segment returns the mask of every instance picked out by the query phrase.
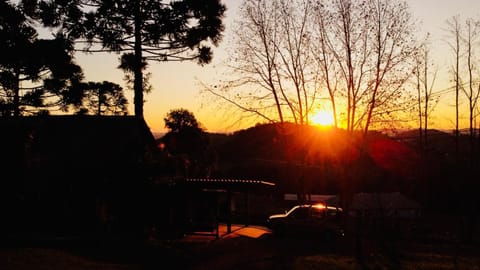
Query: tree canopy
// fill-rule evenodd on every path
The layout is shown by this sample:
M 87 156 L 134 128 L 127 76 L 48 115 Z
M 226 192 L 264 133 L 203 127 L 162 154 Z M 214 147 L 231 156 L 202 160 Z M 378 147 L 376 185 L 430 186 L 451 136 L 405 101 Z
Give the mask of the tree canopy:
M 123 89 L 120 85 L 106 81 L 100 83 L 96 82 L 90 82 L 83 84 L 84 90 L 80 98 L 78 107 L 79 109 L 78 113 L 85 114 L 85 113 L 99 115 L 123 115 L 128 113 L 127 106 L 128 102 L 123 93 Z
M 41 6 L 34 6 L 35 2 L 23 1 L 18 4 L 0 1 L 0 50 L 2 54 L 0 61 L 0 115 L 4 117 L 34 114 L 48 114 L 53 110 L 69 111 L 73 108 L 77 109 L 77 113 L 104 114 L 127 114 L 127 101 L 123 94 L 123 90 L 119 85 L 105 81 L 101 83 L 91 82 L 83 82 L 84 77 L 81 67 L 74 62 L 74 43 L 62 33 L 58 33 L 50 39 L 40 39 L 37 30 L 37 21 L 40 17 Z
M 114 0 L 104 1 L 96 0 L 78 1 L 47 0 L 38 2 L 39 11 L 37 15 L 45 25 L 56 27 L 66 36 L 74 40 L 82 38 L 88 44 L 84 49 L 89 52 L 102 51 L 107 51 L 133 55 L 121 60 L 130 59 L 129 67 L 134 71 L 134 103 L 136 116 L 143 117 L 144 70 L 148 61 L 176 61 L 193 60 L 200 64 L 210 63 L 212 56 L 211 45 L 216 46 L 221 41 L 224 28 L 222 21 L 226 7 L 217 0 L 204 0 L 160 1 L 140 0 L 136 1 L 122 0 Z
M 2 55 L 0 62 L 0 82 L 2 93 L 1 99 L 3 104 L 2 115 L 11 115 L 18 116 L 23 113 L 34 113 L 45 108 L 54 107 L 65 109 L 68 104 L 66 96 L 68 91 L 83 78 L 82 69 L 74 62 L 72 42 L 57 34 L 53 39 L 39 39 L 34 25 L 24 11 L 21 6 L 16 6 L 7 2 L 1 1 L 0 36 L 0 48 Z
M 165 125 L 170 131 L 161 139 L 165 144 L 166 150 L 179 161 L 185 174 L 199 176 L 210 175 L 214 164 L 215 154 L 207 135 L 200 126 L 193 113 L 185 109 L 173 109 L 164 117 Z
M 338 1 L 278 0 L 245 0 L 240 7 L 238 20 L 234 24 L 236 35 L 232 37 L 226 71 L 221 81 L 210 87 L 205 87 L 207 92 L 242 111 L 241 117 L 252 116 L 265 122 L 294 122 L 300 124 L 309 124 L 311 116 L 318 110 L 324 110 L 332 113 L 336 124 L 351 131 L 363 129 L 366 134 L 370 128 L 376 128 L 395 121 L 393 117 L 405 112 L 413 102 L 406 84 L 412 73 L 417 44 L 416 37 L 416 22 L 406 2 L 385 0 Z
M 202 131 L 193 113 L 185 109 L 173 109 L 168 113 L 164 119 L 165 127 L 168 128 L 170 132 L 177 133 L 187 130 L 191 130 Z

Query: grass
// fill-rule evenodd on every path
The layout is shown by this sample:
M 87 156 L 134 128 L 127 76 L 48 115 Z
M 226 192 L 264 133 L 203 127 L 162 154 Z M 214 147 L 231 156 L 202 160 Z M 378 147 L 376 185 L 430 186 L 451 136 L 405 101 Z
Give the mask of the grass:
M 104 270 L 129 270 L 138 269 L 133 265 L 120 264 L 101 262 L 82 256 L 74 255 L 68 252 L 56 249 L 42 248 L 11 248 L 9 249 L 2 249 L 0 253 L 0 269 L 5 270 L 29 270 L 33 269 L 38 270 L 64 269 L 75 270 L 93 269 Z
M 49 270 L 66 269 L 79 270 L 88 269 L 105 270 L 162 269 L 169 265 L 175 265 L 177 269 L 253 269 L 334 270 L 451 270 L 480 270 L 480 242 L 467 243 L 434 239 L 428 241 L 406 240 L 384 241 L 384 239 L 364 239 L 361 246 L 362 260 L 357 260 L 353 249 L 355 242 L 347 238 L 330 247 L 318 246 L 315 241 L 308 239 L 266 237 L 257 239 L 245 237 L 233 237 L 217 241 L 200 242 L 180 241 L 162 241 L 143 247 L 115 243 L 95 248 L 84 246 L 60 249 L 51 248 L 5 247 L 0 249 L 0 270 L 24 270 L 28 269 Z
M 314 270 L 318 269 L 327 270 L 388 270 L 396 269 L 409 270 L 480 270 L 480 254 L 477 256 L 470 255 L 466 256 L 453 256 L 449 254 L 419 253 L 410 254 L 401 259 L 400 262 L 395 262 L 381 254 L 371 254 L 361 262 L 350 256 L 329 254 L 331 255 L 317 255 L 298 258 L 294 265 L 294 269 L 299 270 Z

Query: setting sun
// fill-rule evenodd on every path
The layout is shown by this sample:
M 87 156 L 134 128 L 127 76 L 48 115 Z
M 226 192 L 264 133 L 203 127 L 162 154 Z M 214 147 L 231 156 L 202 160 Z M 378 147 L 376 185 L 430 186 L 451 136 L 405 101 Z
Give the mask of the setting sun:
M 311 122 L 316 125 L 325 126 L 333 126 L 334 124 L 334 119 L 332 113 L 327 111 L 317 111 L 311 118 Z

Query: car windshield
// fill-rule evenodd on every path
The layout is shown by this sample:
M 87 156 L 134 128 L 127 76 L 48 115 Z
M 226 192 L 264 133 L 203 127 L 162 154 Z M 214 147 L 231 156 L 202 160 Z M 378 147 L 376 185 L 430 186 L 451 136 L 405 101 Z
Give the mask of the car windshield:
M 325 216 L 326 215 L 329 217 L 335 216 L 339 214 L 341 214 L 341 208 L 331 207 L 326 207 L 325 205 L 321 204 L 318 204 L 314 205 L 296 205 L 286 212 L 286 215 L 292 217 L 298 217 L 296 218 L 307 216 L 309 215 L 309 211 L 312 217 L 315 217 L 320 218 Z
M 309 213 L 311 210 L 316 213 L 312 214 L 315 216 L 323 216 L 325 208 L 323 207 L 318 207 L 315 205 L 312 206 L 308 205 L 297 205 L 290 209 L 286 214 L 288 216 L 298 218 L 305 218 L 309 216 Z
M 289 216 L 294 215 L 295 212 L 299 210 L 297 209 L 299 209 L 302 207 L 298 205 L 293 207 L 288 211 L 287 211 L 286 215 Z

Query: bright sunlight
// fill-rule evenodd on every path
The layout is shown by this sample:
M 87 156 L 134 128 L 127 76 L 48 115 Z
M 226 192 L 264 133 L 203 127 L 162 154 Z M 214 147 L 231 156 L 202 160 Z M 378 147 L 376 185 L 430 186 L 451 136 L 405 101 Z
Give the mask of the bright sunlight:
M 334 119 L 332 113 L 328 111 L 317 111 L 311 118 L 311 122 L 316 125 L 325 126 L 333 126 L 334 124 Z

